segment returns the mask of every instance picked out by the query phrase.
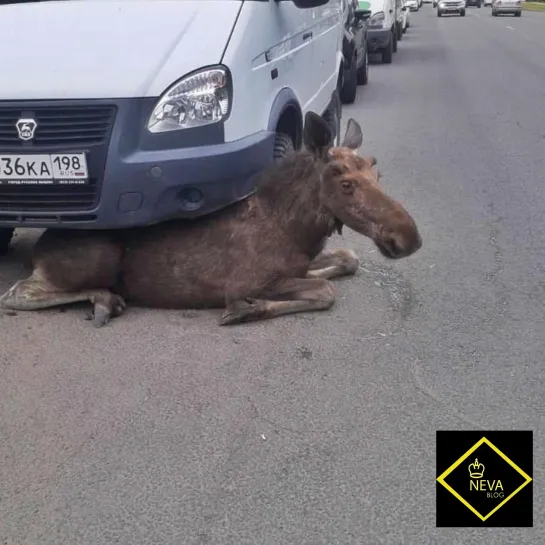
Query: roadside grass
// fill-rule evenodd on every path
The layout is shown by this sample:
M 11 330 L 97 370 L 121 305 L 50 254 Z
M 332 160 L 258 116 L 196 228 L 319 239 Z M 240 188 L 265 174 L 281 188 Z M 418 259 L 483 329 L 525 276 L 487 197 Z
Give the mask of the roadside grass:
M 532 11 L 541 11 L 545 12 L 545 2 L 522 2 L 522 8 L 523 10 Z

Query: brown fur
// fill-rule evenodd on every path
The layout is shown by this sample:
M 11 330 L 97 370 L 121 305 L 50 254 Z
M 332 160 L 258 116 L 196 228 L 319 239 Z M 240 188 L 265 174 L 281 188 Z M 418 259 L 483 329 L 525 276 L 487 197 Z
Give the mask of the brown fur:
M 328 238 L 344 224 L 373 239 L 384 256 L 394 258 L 407 256 L 420 248 L 421 240 L 414 221 L 401 205 L 383 193 L 379 187 L 374 158 L 358 158 L 352 151 L 361 145 L 361 130 L 355 121 L 350 120 L 343 148 L 331 148 L 332 133 L 320 117 L 308 113 L 305 125 L 305 143 L 308 150 L 295 153 L 263 172 L 258 180 L 258 191 L 248 199 L 193 222 L 176 220 L 149 227 L 107 232 L 60 230 L 47 230 L 35 245 L 32 277 L 14 285 L 0 300 L 5 308 L 31 310 L 87 299 L 95 304 L 95 325 L 103 325 L 111 315 L 121 314 L 126 300 L 138 306 L 162 308 L 226 308 L 220 323 L 226 324 L 271 317 L 289 313 L 330 308 L 334 301 L 334 291 L 327 278 L 354 273 L 358 264 L 355 254 L 349 250 L 323 251 Z

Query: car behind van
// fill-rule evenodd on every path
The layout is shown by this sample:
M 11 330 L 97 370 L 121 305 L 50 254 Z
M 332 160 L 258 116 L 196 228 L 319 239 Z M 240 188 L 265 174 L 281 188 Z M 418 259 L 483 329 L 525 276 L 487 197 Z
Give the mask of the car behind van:
M 341 110 L 339 95 L 343 77 L 341 0 L 147 0 L 135 1 L 113 0 L 3 2 L 0 6 L 0 64 L 3 68 L 0 89 L 0 251 L 6 251 L 14 227 L 108 229 L 147 225 L 175 217 L 188 218 L 203 216 L 248 196 L 255 190 L 253 178 L 263 168 L 301 146 L 304 114 L 314 110 L 330 122 L 339 142 Z
M 397 49 L 398 21 L 396 7 L 396 0 L 369 0 L 365 2 L 360 2 L 360 6 L 364 5 L 366 9 L 371 11 L 371 16 L 368 20 L 368 49 L 369 53 L 379 53 L 382 58 L 382 63 L 390 64 Z

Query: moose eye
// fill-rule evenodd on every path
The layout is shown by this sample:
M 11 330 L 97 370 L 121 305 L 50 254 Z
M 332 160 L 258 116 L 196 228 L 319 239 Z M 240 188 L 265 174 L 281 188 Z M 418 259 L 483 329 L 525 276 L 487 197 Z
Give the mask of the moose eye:
M 344 179 L 346 180 L 341 180 L 341 182 L 340 183 L 344 193 L 353 193 L 353 184 L 351 180 L 348 180 Z

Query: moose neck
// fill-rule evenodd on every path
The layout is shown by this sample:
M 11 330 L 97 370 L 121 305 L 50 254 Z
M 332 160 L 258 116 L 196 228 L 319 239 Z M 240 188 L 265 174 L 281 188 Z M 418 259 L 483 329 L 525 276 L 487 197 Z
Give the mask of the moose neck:
M 312 259 L 321 252 L 327 239 L 335 229 L 340 230 L 341 224 L 322 203 L 321 194 L 321 171 L 324 166 L 315 156 L 304 152 L 300 152 L 289 158 L 285 159 L 264 178 L 257 192 L 257 196 L 263 205 L 274 217 L 281 228 L 301 251 Z

